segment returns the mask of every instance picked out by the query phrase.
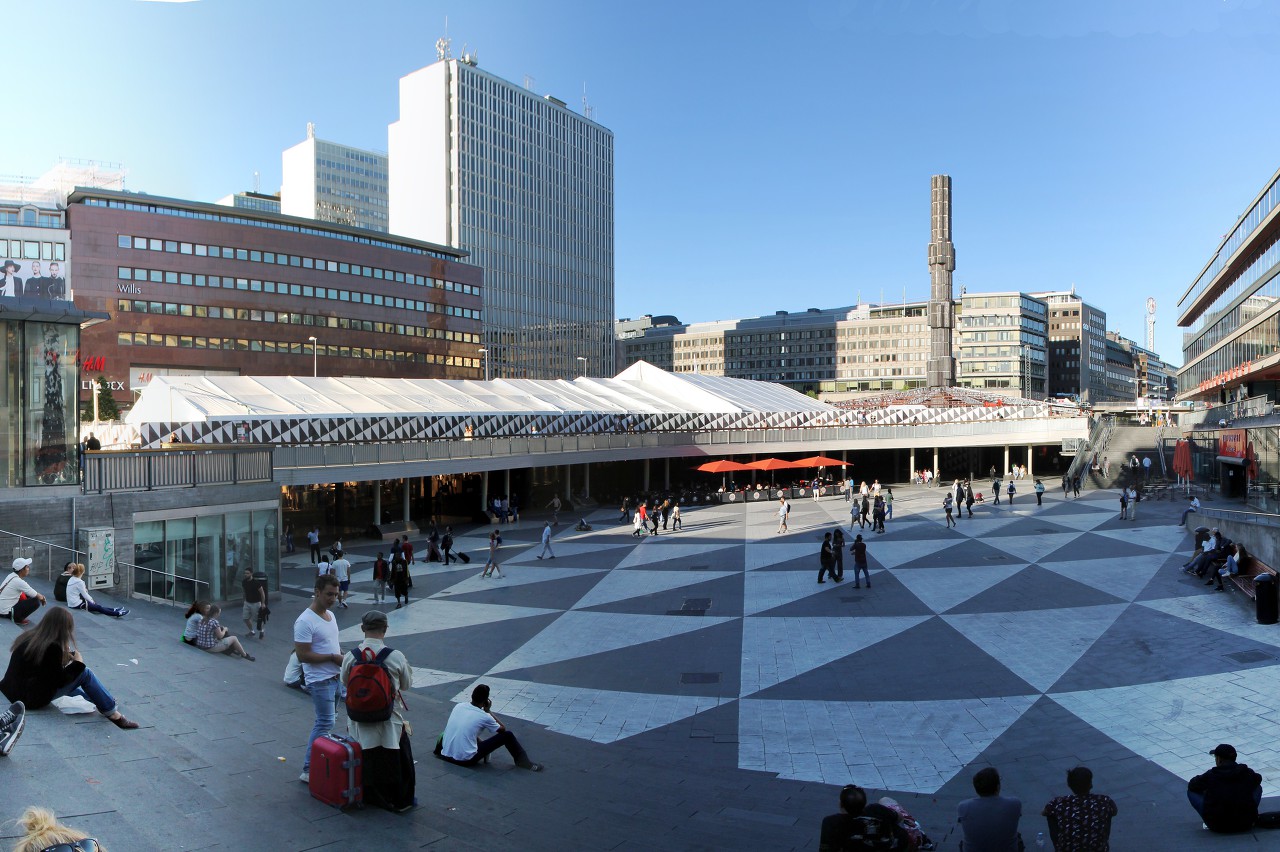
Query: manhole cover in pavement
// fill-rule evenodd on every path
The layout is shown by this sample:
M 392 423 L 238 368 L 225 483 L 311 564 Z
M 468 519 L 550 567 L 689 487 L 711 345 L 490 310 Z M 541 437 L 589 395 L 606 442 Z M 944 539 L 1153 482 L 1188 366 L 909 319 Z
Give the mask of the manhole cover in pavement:
M 1260 662 L 1273 659 L 1273 655 L 1257 650 L 1250 650 L 1225 655 L 1229 658 L 1237 662 L 1246 664 L 1251 663 Z
M 1010 558 L 1005 555 L 995 555 L 993 556 L 989 556 L 983 557 L 987 561 L 1006 561 Z
M 683 673 L 681 677 L 681 683 L 686 684 L 705 684 L 720 683 L 720 673 L 693 672 L 695 673 Z

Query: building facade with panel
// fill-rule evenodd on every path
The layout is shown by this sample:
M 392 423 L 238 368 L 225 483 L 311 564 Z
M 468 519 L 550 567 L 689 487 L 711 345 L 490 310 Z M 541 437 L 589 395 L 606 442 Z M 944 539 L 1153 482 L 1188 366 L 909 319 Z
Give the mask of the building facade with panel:
M 464 249 L 485 275 L 485 342 L 494 378 L 569 378 L 581 373 L 614 374 L 614 141 L 610 130 L 568 109 L 563 101 L 539 95 L 476 67 L 473 62 L 446 58 L 400 79 L 399 119 L 389 126 L 389 222 L 392 233 Z
M 1031 295 L 1048 303 L 1048 394 L 1056 396 L 1072 396 L 1084 402 L 1100 402 L 1110 398 L 1106 382 L 1106 313 L 1085 302 L 1073 289 L 1069 291 L 1036 292 Z
M 455 249 L 360 229 L 258 211 L 139 194 L 83 189 L 70 195 L 66 211 L 77 258 L 75 301 L 82 308 L 108 312 L 110 320 L 85 331 L 81 354 L 110 382 L 122 406 L 129 404 L 130 394 L 158 375 L 306 375 L 447 378 L 481 378 L 482 272 Z
M 963 294 L 959 302 L 956 317 L 957 386 L 1017 393 L 1024 398 L 1045 398 L 1047 387 L 1047 304 L 1042 300 L 1021 292 Z
M 285 214 L 382 232 L 388 232 L 388 162 L 386 154 L 316 138 L 313 125 L 308 124 L 306 140 L 282 152 L 282 184 L 278 211 Z
M 1220 403 L 1244 397 L 1264 396 L 1275 402 L 1280 374 L 1280 171 L 1267 181 L 1217 247 L 1213 255 L 1179 299 L 1178 325 L 1184 329 L 1183 365 L 1178 374 L 1178 398 Z

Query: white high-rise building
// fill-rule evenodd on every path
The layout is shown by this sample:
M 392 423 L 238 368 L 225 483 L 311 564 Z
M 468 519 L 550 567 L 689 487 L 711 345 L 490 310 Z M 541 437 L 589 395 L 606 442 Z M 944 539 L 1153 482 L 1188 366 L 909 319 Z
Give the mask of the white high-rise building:
M 537 94 L 479 69 L 470 58 L 445 58 L 400 79 L 400 119 L 389 126 L 389 222 L 392 233 L 462 248 L 483 271 L 485 350 L 494 377 L 551 378 L 613 374 L 614 262 L 613 135 L 608 129 L 568 109 L 563 101 Z
M 388 232 L 388 157 L 384 154 L 315 138 L 314 124 L 307 124 L 307 139 L 282 153 L 283 178 L 280 196 L 280 213 L 384 232 Z

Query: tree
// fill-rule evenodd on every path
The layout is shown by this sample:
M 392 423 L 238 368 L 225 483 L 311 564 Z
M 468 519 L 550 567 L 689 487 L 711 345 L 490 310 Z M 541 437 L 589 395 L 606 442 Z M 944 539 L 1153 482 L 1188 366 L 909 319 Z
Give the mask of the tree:
M 98 398 L 98 419 L 105 422 L 120 420 L 120 410 L 111 392 L 108 381 L 104 375 L 99 375 L 96 381 L 95 392 Z M 91 399 L 85 420 L 93 420 L 93 407 Z

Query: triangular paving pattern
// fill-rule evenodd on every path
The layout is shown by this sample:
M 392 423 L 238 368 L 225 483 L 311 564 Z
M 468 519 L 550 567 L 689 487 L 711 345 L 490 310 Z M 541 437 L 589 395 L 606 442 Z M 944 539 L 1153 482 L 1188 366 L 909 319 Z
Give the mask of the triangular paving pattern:
M 1048 534 L 1068 534 L 1075 535 L 1080 532 L 1076 529 L 1057 524 L 1053 521 L 1033 513 L 1032 523 L 1023 523 L 1007 525 L 991 532 L 989 538 L 1038 536 Z
M 573 609 L 582 609 L 636 597 L 650 595 L 726 577 L 737 576 L 739 572 L 719 571 L 619 571 L 610 573 L 574 604 Z
M 701 629 L 730 620 L 724 617 L 689 617 L 602 613 L 574 611 L 565 614 L 490 670 L 500 672 L 540 665 L 648 642 Z
M 890 569 L 928 557 L 938 552 L 940 546 L 937 540 L 924 540 L 904 539 L 899 541 L 881 540 L 868 541 L 868 557 L 881 566 Z M 815 558 L 815 576 L 816 574 L 816 556 Z
M 387 638 L 473 626 L 555 613 L 559 610 L 529 607 L 448 601 L 423 600 L 413 602 L 410 606 L 388 612 L 389 628 Z M 359 641 L 363 639 L 363 633 L 358 623 L 340 630 L 340 641 Z
M 968 518 L 967 513 L 964 519 L 957 521 L 956 531 L 968 537 L 976 539 L 984 539 L 999 530 L 1006 528 L 1023 519 L 1015 515 L 999 514 L 991 514 L 984 510 L 979 510 L 972 519 Z
M 944 543 L 925 555 L 910 561 L 902 563 L 895 567 L 902 569 L 953 567 L 959 569 L 970 567 L 975 565 L 1009 563 L 1013 562 L 1024 563 L 1024 559 L 1015 559 L 1005 552 L 977 539 L 967 539 L 958 536 L 956 541 Z
M 441 590 L 432 601 L 447 600 L 478 604 L 511 605 L 567 610 L 605 576 L 609 576 L 606 572 L 584 570 L 539 581 L 535 578 L 543 572 L 539 569 L 528 569 L 519 566 L 506 568 L 502 578 L 494 576 L 478 580 L 479 588 L 473 591 L 459 591 L 450 593 L 449 589 Z M 534 574 L 534 581 L 521 584 L 510 583 L 521 573 Z
M 554 568 L 549 567 L 535 572 L 524 570 L 504 571 L 505 576 L 501 580 L 480 577 L 473 567 L 471 576 L 431 596 L 434 599 L 491 590 L 498 584 L 508 587 L 568 578 L 579 578 L 594 575 L 603 575 L 606 569 Z
M 1067 533 L 1045 533 L 1034 535 L 1018 535 L 992 536 L 983 540 L 988 544 L 1022 561 L 1036 562 L 1078 538 L 1080 534 L 1076 531 Z
M 1094 607 L 944 616 L 947 622 L 1034 687 L 1042 691 L 1048 690 L 1092 645 L 1111 625 L 1124 610 L 1127 603 Z
M 748 695 L 863 649 L 917 625 L 925 620 L 924 616 L 907 617 L 876 617 L 860 618 L 852 625 L 849 618 L 829 617 L 751 617 L 744 619 L 742 627 L 741 674 L 741 695 Z
M 856 695 L 871 701 L 920 701 L 1039 694 L 1036 690 L 941 619 L 934 617 L 885 641 L 762 690 L 756 696 L 767 699 L 802 700 L 822 696 Z M 921 654 L 918 648 L 947 648 L 946 654 Z
M 1090 587 L 1104 589 L 1108 593 L 1132 602 L 1139 595 L 1168 559 L 1165 554 L 1126 557 L 1120 562 L 1104 557 L 1074 561 L 1041 562 L 1039 566 Z
M 1275 625 L 1259 625 L 1256 620 L 1242 619 L 1240 608 L 1228 599 L 1220 595 L 1202 595 L 1145 600 L 1140 605 L 1192 622 L 1229 633 L 1254 642 L 1280 647 L 1280 632 Z
M 1135 529 L 1097 530 L 1096 534 L 1118 541 L 1129 542 L 1167 553 L 1179 550 L 1185 543 L 1189 552 L 1193 536 L 1182 527 L 1163 525 L 1154 525 Z
M 646 539 L 635 547 L 629 555 L 614 567 L 621 569 L 644 568 L 651 566 L 662 568 L 666 567 L 662 563 L 675 559 L 706 556 L 710 558 L 715 552 L 741 546 L 741 542 L 723 540 L 699 543 L 676 542 L 659 536 Z
M 855 586 L 851 565 L 846 565 L 845 578 L 831 594 L 818 594 L 760 611 L 755 615 L 771 617 L 840 617 L 848 619 L 857 618 L 859 624 L 864 617 L 908 617 L 933 615 L 933 611 L 891 573 L 882 569 L 873 569 L 870 576 L 872 585 Z M 829 579 L 825 585 L 814 587 L 824 589 L 832 583 Z
M 1165 682 L 1077 692 L 1053 693 L 1050 697 L 1060 705 L 1137 754 L 1180 777 L 1189 778 L 1212 766 L 1212 759 L 1206 753 L 1213 743 L 1233 743 L 1244 761 L 1264 777 L 1264 794 L 1274 795 L 1276 780 L 1280 773 L 1280 755 L 1275 748 L 1274 724 L 1260 724 L 1260 707 L 1274 707 L 1280 667 L 1274 666 L 1250 670 L 1176 679 Z
M 807 558 L 813 561 L 815 574 L 817 566 L 817 560 L 821 545 L 821 538 L 813 541 L 778 543 L 763 542 L 750 544 L 745 549 L 745 569 L 749 571 L 799 559 Z M 846 539 L 846 549 L 852 542 L 851 536 Z
M 618 560 L 615 557 L 623 554 L 609 552 L 624 550 L 628 544 L 619 544 L 611 546 L 585 542 L 562 542 L 553 538 L 551 542 L 551 547 L 557 558 L 589 556 L 600 559 L 601 564 L 613 567 Z M 499 562 L 504 565 L 508 563 L 515 564 L 527 562 L 539 562 L 537 556 L 543 552 L 540 540 L 530 545 L 511 541 L 508 537 L 499 552 Z M 522 546 L 528 547 L 523 552 L 513 556 L 510 550 Z
M 491 687 L 496 715 L 519 718 L 543 726 L 552 731 L 600 743 L 610 743 L 687 718 L 735 699 L 704 696 L 668 695 L 600 690 L 486 677 L 483 681 Z M 454 702 L 469 701 L 471 685 L 454 697 Z
M 473 680 L 477 675 L 443 671 L 431 668 L 412 666 L 413 676 L 413 688 L 421 689 L 462 680 Z
M 838 584 L 831 582 L 820 584 L 816 583 L 817 571 L 816 566 L 813 571 L 757 571 L 746 573 L 744 580 L 744 615 L 751 615 L 773 609 L 789 603 L 815 595 L 826 593 L 839 594 L 837 590 L 848 583 Z M 850 576 L 851 566 L 846 566 L 846 577 Z
M 1069 513 L 1061 513 L 1050 516 L 1049 520 L 1058 526 L 1071 528 L 1081 532 L 1091 531 L 1107 523 L 1111 518 L 1110 513 L 1089 511 L 1082 511 Z
M 1074 581 L 1035 565 L 1030 565 L 1013 576 L 950 610 L 956 614 L 1058 609 L 1065 607 L 1085 607 L 1121 603 L 1119 598 Z
M 1038 561 L 1074 561 L 1090 554 L 1103 555 L 1107 558 L 1117 560 L 1122 557 L 1150 555 L 1160 552 L 1158 548 L 1145 546 L 1140 539 L 1133 535 L 1116 538 L 1106 536 L 1095 530 L 1094 532 L 1082 533 L 1073 541 L 1046 556 L 1041 557 Z
M 1244 670 L 1275 663 L 1275 646 L 1249 640 L 1138 605 L 1129 607 L 1080 660 L 1054 686 L 1054 691 L 1076 691 L 1141 684 L 1153 684 L 1185 677 L 1200 677 Z M 1231 658 L 1229 654 L 1249 651 L 1262 651 L 1260 658 L 1248 663 Z
M 1012 576 L 1027 566 L 1023 564 L 996 564 L 963 568 L 909 569 L 890 573 L 936 613 L 944 612 L 964 602 Z
M 1035 703 L 1038 695 L 1009 696 L 950 700 L 860 702 L 741 699 L 739 709 L 739 768 L 775 773 L 782 778 L 820 781 L 830 785 L 857 784 L 875 789 L 932 794 L 963 769 Z M 774 734 L 776 719 L 803 719 L 805 723 L 783 738 Z

